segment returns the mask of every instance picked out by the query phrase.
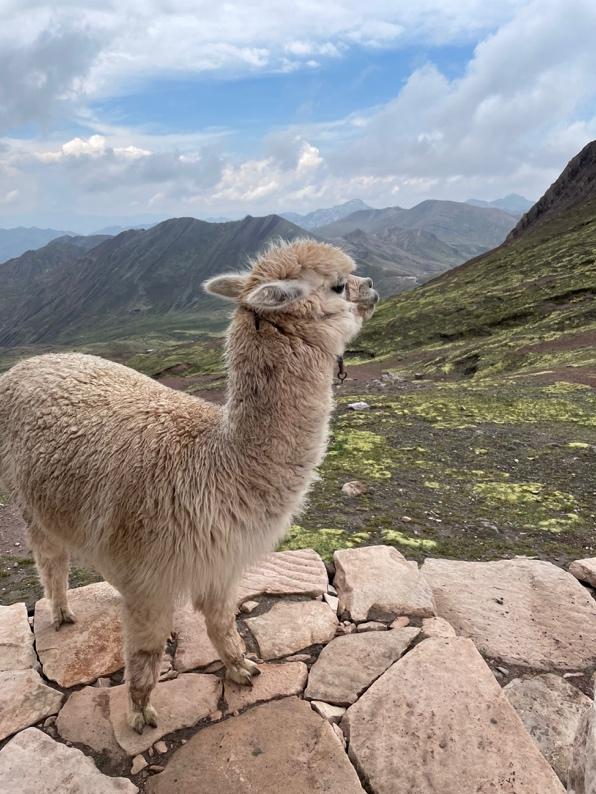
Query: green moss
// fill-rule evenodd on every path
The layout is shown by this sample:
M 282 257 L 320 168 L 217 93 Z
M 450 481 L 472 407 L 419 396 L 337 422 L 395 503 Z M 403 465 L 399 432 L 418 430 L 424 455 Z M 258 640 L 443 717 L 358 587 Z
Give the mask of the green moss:
M 324 466 L 328 468 L 365 479 L 380 480 L 391 478 L 394 462 L 393 455 L 384 437 L 368 430 L 351 429 L 349 430 L 336 430 L 333 434 L 332 439 Z
M 312 548 L 326 561 L 331 561 L 334 550 L 358 546 L 367 541 L 370 535 L 366 532 L 355 533 L 351 534 L 343 530 L 335 528 L 322 528 L 310 530 L 298 525 L 293 525 L 290 529 L 287 536 L 278 546 L 278 551 Z
M 416 549 L 426 551 L 436 549 L 438 544 L 436 540 L 420 538 L 415 536 L 409 536 L 400 531 L 392 529 L 386 529 L 381 532 L 383 541 L 389 544 L 393 544 L 407 547 L 411 549 Z

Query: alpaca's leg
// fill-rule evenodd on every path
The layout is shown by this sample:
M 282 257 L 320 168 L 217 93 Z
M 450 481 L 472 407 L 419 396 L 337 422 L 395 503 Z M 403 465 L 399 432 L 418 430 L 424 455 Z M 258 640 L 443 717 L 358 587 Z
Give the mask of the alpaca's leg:
M 50 601 L 53 625 L 57 631 L 63 623 L 75 623 L 75 618 L 69 607 L 67 599 L 69 555 L 59 540 L 55 539 L 34 523 L 28 527 L 29 544 L 34 556 L 40 579 L 44 588 L 45 597 Z
M 196 608 L 201 608 L 205 615 L 208 636 L 215 647 L 226 668 L 226 677 L 242 685 L 252 686 L 252 677 L 260 674 L 260 670 L 254 662 L 246 658 L 244 643 L 237 630 L 235 616 L 235 602 L 232 597 L 221 601 L 216 599 L 204 601 L 199 605 L 195 604 Z
M 143 731 L 145 724 L 155 727 L 157 723 L 157 714 L 150 702 L 151 693 L 157 683 L 161 661 L 166 641 L 171 629 L 171 609 L 145 601 L 142 596 L 134 598 L 127 594 L 125 598 L 124 610 L 126 643 L 126 678 L 129 689 L 129 698 L 128 721 L 130 726 L 139 733 Z

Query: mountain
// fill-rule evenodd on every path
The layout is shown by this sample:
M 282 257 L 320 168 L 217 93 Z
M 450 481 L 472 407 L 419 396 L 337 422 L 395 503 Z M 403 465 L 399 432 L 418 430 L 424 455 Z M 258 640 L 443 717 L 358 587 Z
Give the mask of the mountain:
M 354 199 L 333 207 L 324 209 L 318 209 L 307 214 L 302 214 L 291 212 L 281 213 L 281 217 L 308 230 L 312 230 L 317 227 L 332 223 L 341 219 L 357 211 L 370 209 L 364 202 L 358 199 Z
M 518 194 L 512 193 L 502 198 L 490 201 L 475 199 L 470 199 L 465 202 L 473 206 L 484 207 L 490 207 L 497 208 L 516 215 L 521 215 L 532 207 L 532 202 L 526 198 Z
M 594 197 L 596 193 L 596 141 L 592 141 L 583 148 L 567 165 L 561 174 L 536 204 L 524 215 L 510 234 L 508 239 L 515 239 L 521 236 L 525 230 L 549 221 L 565 210 L 570 209 L 581 203 Z
M 219 272 L 240 267 L 272 238 L 292 239 L 306 235 L 303 230 L 275 215 L 259 218 L 247 217 L 241 221 L 213 224 L 191 218 L 178 218 L 165 221 L 147 230 L 128 230 L 114 237 L 99 237 L 99 243 L 88 249 L 80 239 L 62 238 L 41 249 L 0 265 L 0 280 L 4 288 L 0 300 L 0 346 L 103 338 L 115 338 L 149 329 L 199 327 L 214 309 L 215 301 L 204 294 L 201 284 L 204 279 Z M 218 301 L 217 309 L 219 324 L 226 321 Z
M 551 373 L 564 372 L 566 377 L 596 385 L 594 350 L 596 342 L 596 146 L 595 141 L 570 162 L 560 177 L 519 223 L 504 244 L 455 268 L 415 290 L 384 301 L 368 324 L 360 340 L 362 345 L 407 369 L 442 377 L 501 376 L 511 372 Z
M 35 250 L 45 245 L 56 238 L 69 234 L 69 232 L 33 227 L 28 228 L 24 227 L 14 227 L 16 228 L 0 229 L 0 262 L 19 256 L 29 250 Z
M 360 210 L 342 219 L 315 229 L 314 233 L 346 248 L 375 280 L 384 294 L 411 288 L 501 243 L 516 222 L 510 214 L 494 208 L 478 208 L 465 203 L 427 200 L 410 209 L 396 207 Z M 401 276 L 402 281 L 396 281 L 395 275 Z

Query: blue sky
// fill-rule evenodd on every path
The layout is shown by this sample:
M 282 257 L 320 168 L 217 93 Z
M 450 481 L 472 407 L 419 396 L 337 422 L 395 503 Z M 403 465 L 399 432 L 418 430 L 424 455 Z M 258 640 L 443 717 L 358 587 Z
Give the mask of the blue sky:
M 273 0 L 231 1 L 219 6 L 198 0 L 102 0 L 58 2 L 0 0 L 0 226 L 33 224 L 88 231 L 109 223 L 133 223 L 179 215 L 236 217 L 288 210 L 306 211 L 358 197 L 375 206 L 411 206 L 427 198 L 462 200 L 472 197 L 490 199 L 515 191 L 535 200 L 556 177 L 569 158 L 595 136 L 596 8 L 591 0 L 504 0 L 496 5 L 474 0 L 357 0 L 344 0 L 323 6 L 300 0 L 287 7 Z

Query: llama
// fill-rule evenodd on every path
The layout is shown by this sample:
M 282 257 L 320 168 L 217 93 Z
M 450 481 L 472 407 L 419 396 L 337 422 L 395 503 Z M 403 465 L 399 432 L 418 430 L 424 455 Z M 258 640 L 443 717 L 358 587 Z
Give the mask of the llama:
M 245 273 L 216 276 L 204 284 L 206 291 L 236 304 L 227 337 L 228 396 L 223 407 L 168 388 L 131 369 L 97 357 L 75 353 L 42 355 L 20 362 L 0 378 L 0 477 L 7 483 L 27 523 L 30 543 L 56 627 L 76 620 L 67 603 L 68 563 L 71 552 L 95 568 L 121 593 L 123 606 L 129 726 L 139 732 L 158 721 L 150 700 L 176 603 L 187 598 L 205 615 L 208 634 L 226 668 L 227 678 L 248 686 L 259 668 L 247 657 L 235 623 L 235 586 L 243 570 L 275 547 L 302 504 L 326 446 L 335 363 L 378 299 L 371 280 L 350 275 L 355 265 L 350 257 L 330 244 L 302 240 L 270 246 Z M 348 279 L 353 303 L 345 294 Z

